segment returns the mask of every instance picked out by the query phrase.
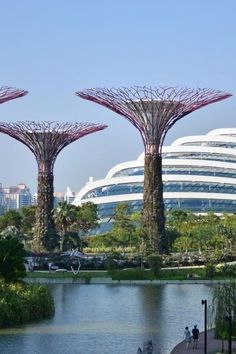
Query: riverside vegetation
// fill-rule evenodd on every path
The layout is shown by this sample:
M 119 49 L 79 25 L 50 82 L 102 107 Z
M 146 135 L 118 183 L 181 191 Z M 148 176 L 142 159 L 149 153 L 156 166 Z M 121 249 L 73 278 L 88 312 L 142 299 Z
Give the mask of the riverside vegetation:
M 0 282 L 0 326 L 4 327 L 17 325 L 28 322 L 41 319 L 49 316 L 54 313 L 54 304 L 53 299 L 47 287 L 40 285 L 28 285 L 19 280 L 26 275 L 24 263 L 24 257 L 26 254 L 23 245 L 16 237 L 9 235 L 0 239 L 0 273 L 1 277 Z

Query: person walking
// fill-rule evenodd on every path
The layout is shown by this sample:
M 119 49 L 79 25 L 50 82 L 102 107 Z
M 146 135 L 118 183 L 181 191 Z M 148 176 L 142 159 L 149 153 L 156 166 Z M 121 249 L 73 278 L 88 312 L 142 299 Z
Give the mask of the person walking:
M 185 327 L 184 335 L 184 339 L 186 344 L 186 349 L 188 349 L 189 345 L 191 342 L 191 335 L 190 331 L 188 327 Z
M 197 349 L 199 338 L 199 331 L 196 324 L 195 326 L 194 324 L 194 328 L 192 330 L 193 346 L 193 349 Z

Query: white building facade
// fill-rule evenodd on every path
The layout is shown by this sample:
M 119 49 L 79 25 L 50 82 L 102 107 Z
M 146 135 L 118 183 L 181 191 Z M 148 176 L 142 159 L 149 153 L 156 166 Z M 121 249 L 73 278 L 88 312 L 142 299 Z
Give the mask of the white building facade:
M 217 213 L 232 213 L 236 212 L 236 128 L 227 128 L 214 130 L 205 135 L 197 136 L 189 136 L 178 139 L 169 146 L 164 146 L 162 150 L 162 169 L 164 189 L 164 199 L 166 210 L 175 209 L 190 210 L 197 213 L 202 213 L 210 211 Z M 102 227 L 100 233 L 111 226 L 105 224 L 111 219 L 118 203 L 128 203 L 132 212 L 141 210 L 143 201 L 144 157 L 142 153 L 137 160 L 121 163 L 113 167 L 108 173 L 104 179 L 95 181 L 90 181 L 83 187 L 74 200 L 73 204 L 80 205 L 89 201 L 98 204 L 99 216 L 102 220 Z

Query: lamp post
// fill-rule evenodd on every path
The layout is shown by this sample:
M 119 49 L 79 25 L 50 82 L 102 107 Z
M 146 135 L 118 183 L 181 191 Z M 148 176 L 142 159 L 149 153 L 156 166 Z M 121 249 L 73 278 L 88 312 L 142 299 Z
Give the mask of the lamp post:
M 228 353 L 231 354 L 232 354 L 232 316 L 230 315 L 226 315 L 225 319 L 226 319 L 227 322 L 228 320 L 228 335 L 229 333 L 228 342 Z
M 206 299 L 201 301 L 202 305 L 204 305 L 204 354 L 207 354 L 207 301 Z

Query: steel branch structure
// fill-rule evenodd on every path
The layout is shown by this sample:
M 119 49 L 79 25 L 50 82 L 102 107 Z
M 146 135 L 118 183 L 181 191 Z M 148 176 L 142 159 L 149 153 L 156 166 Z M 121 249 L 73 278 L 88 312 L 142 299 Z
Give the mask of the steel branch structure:
M 145 248 L 150 248 L 150 252 L 168 253 L 168 242 L 165 232 L 165 224 L 162 177 L 162 160 L 161 155 L 162 147 L 166 134 L 171 127 L 179 120 L 190 113 L 206 105 L 222 100 L 231 96 L 231 94 L 219 91 L 208 89 L 196 89 L 169 87 L 145 87 L 136 86 L 129 88 L 112 89 L 102 88 L 89 89 L 82 91 L 75 92 L 80 97 L 95 102 L 108 108 L 129 120 L 140 132 L 144 145 L 145 153 L 144 193 L 142 218 L 143 232 L 147 239 Z
M 54 224 L 52 216 L 54 188 L 53 183 L 54 178 L 53 173 L 53 169 L 56 158 L 63 148 L 86 135 L 106 128 L 106 126 L 104 125 L 88 123 L 65 123 L 42 121 L 44 122 L 24 121 L 26 122 L 19 121 L 14 123 L 0 122 L 0 132 L 4 133 L 21 142 L 29 148 L 33 153 L 36 159 L 38 166 L 38 198 L 36 216 L 36 221 L 34 245 L 34 250 L 39 252 L 46 248 L 46 238 L 49 232 L 54 232 L 55 230 Z
M 0 104 L 4 103 L 10 100 L 14 100 L 13 99 L 25 96 L 28 92 L 27 91 L 14 88 L 6 87 L 7 86 L 3 86 L 1 87 L 0 88 Z

